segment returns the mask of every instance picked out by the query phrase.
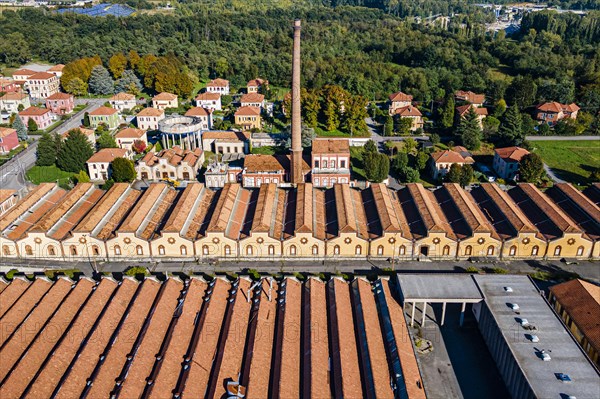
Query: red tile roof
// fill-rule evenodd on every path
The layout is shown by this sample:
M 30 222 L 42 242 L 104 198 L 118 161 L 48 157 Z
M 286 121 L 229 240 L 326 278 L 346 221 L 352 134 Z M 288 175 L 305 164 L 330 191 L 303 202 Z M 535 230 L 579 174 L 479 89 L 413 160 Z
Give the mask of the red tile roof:
M 139 117 L 141 116 L 148 117 L 152 116 L 155 117 L 161 116 L 165 114 L 164 110 L 150 107 L 146 108 L 145 108 L 139 112 L 136 116 Z
M 138 139 L 145 135 L 146 131 L 142 129 L 130 128 L 125 128 L 117 133 L 114 138 L 134 138 Z
M 395 102 L 411 102 L 413 98 L 413 96 L 406 94 L 402 92 L 396 92 L 398 93 L 394 93 L 389 96 L 390 101 Z
M 460 106 L 456 108 L 457 113 L 462 117 L 466 116 L 470 109 L 473 108 L 475 112 L 478 116 L 487 116 L 488 112 L 486 108 L 484 107 L 476 107 L 471 104 L 467 104 L 467 105 Z
M 89 113 L 90 116 L 101 116 L 112 115 L 118 113 L 118 110 L 115 109 L 110 107 L 102 106 L 94 110 Z
M 115 158 L 122 157 L 126 157 L 127 153 L 127 149 L 117 148 L 106 148 L 100 150 L 87 160 L 87 163 L 108 163 L 112 162 Z
M 335 153 L 350 154 L 350 149 L 349 140 L 345 139 L 315 139 L 312 143 L 312 154 L 326 154 Z
M 485 95 L 483 94 L 477 94 L 471 91 L 464 91 L 460 90 L 455 93 L 455 97 L 459 100 L 467 101 L 468 102 L 474 104 L 483 104 L 485 101 Z
M 248 106 L 242 106 L 235 112 L 235 116 L 260 116 L 260 108 L 256 107 Z
M 220 95 L 219 93 L 203 92 L 205 93 L 201 93 L 196 96 L 196 100 L 200 101 L 204 100 L 211 101 L 215 101 L 220 99 Z
M 224 79 L 218 78 L 213 80 L 211 80 L 208 84 L 207 82 L 207 87 L 225 87 L 229 85 L 229 81 Z
M 242 95 L 240 102 L 243 104 L 246 103 L 262 103 L 264 100 L 264 95 L 257 93 L 249 93 Z
M 202 117 L 209 116 L 210 112 L 207 110 L 201 107 L 193 107 L 188 110 L 185 114 L 185 116 L 195 116 Z
M 520 162 L 523 157 L 529 154 L 529 151 L 520 147 L 512 146 L 514 147 L 510 147 L 500 148 L 495 149 L 495 153 L 501 158 L 506 161 Z
M 75 97 L 71 94 L 59 92 L 54 94 L 53 94 L 45 99 L 50 100 L 69 100 Z
M 174 94 L 166 92 L 162 92 L 154 96 L 152 100 L 155 101 L 171 101 L 177 99 L 178 97 Z
M 56 75 L 46 72 L 38 72 L 34 74 L 29 76 L 28 75 L 28 80 L 46 80 L 56 78 Z
M 415 116 L 417 117 L 422 115 L 418 108 L 411 105 L 408 106 L 399 108 L 396 110 L 396 114 L 401 116 L 402 117 L 406 117 Z
M 24 116 L 40 116 L 48 113 L 51 112 L 49 109 L 32 106 L 19 112 L 19 115 Z

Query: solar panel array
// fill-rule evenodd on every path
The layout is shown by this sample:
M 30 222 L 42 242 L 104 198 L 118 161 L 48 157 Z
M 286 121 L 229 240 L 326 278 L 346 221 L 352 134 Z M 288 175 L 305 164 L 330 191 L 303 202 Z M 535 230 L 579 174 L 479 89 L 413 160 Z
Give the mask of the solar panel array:
M 126 17 L 131 15 L 136 12 L 136 9 L 124 4 L 118 4 L 102 3 L 93 6 L 89 8 L 75 8 L 77 7 L 69 8 L 65 8 L 57 10 L 58 13 L 65 13 L 70 12 L 83 15 L 87 15 L 93 17 L 102 17 L 106 16 L 111 15 L 119 17 Z

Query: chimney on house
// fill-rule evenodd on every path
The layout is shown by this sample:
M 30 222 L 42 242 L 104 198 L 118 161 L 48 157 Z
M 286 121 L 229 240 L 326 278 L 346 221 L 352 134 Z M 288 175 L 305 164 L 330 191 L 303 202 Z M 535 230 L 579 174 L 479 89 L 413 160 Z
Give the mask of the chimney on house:
M 292 153 L 291 172 L 291 182 L 294 184 L 303 183 L 304 181 L 302 170 L 302 156 L 301 127 L 301 79 L 300 75 L 301 67 L 300 55 L 301 25 L 300 18 L 294 21 L 293 46 L 292 69 L 292 97 L 291 112 L 292 116 L 291 127 L 291 149 Z

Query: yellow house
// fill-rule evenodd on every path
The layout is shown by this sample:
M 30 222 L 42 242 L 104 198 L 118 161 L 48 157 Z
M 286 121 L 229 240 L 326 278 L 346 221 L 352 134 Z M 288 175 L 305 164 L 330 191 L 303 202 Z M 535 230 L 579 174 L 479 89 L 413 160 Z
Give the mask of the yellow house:
M 261 121 L 260 108 L 249 106 L 242 106 L 235 112 L 234 117 L 234 124 L 241 126 L 244 131 L 255 129 L 261 129 L 262 125 Z
M 537 227 L 548 242 L 545 257 L 549 259 L 576 258 L 589 258 L 591 254 L 593 243 L 576 224 L 554 203 L 536 187 L 532 184 L 526 183 L 521 183 L 515 188 L 511 189 L 508 193 L 526 215 Z
M 524 214 L 507 193 L 494 183 L 484 183 L 471 191 L 471 195 L 492 225 L 502 241 L 501 258 L 506 260 L 515 259 L 543 259 L 546 252 L 547 242 L 542 234 Z
M 401 208 L 400 202 L 395 191 L 388 189 L 386 185 L 382 183 L 373 183 L 368 190 L 363 191 L 363 205 L 367 218 L 367 226 L 371 232 L 372 240 L 370 244 L 370 257 L 389 258 L 393 260 L 407 260 L 412 258 L 413 254 L 413 249 L 412 236 L 405 215 Z
M 316 205 L 317 197 L 317 192 L 322 194 L 322 190 L 314 190 L 312 183 L 300 183 L 295 190 L 287 192 L 286 210 L 281 228 L 282 234 L 282 249 L 284 258 L 307 258 L 320 259 L 325 256 L 325 241 L 317 238 L 317 215 L 320 208 Z
M 415 258 L 426 259 L 430 258 L 435 259 L 455 259 L 457 251 L 457 238 L 435 198 L 433 193 L 417 183 L 411 183 L 399 192 L 399 197 L 408 220 L 411 231 L 415 239 L 413 249 Z

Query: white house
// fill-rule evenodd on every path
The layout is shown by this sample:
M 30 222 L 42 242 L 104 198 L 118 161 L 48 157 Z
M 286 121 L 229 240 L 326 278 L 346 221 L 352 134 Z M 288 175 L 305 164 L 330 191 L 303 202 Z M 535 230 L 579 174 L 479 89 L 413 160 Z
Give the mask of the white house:
M 213 111 L 222 109 L 221 102 L 221 95 L 217 93 L 205 92 L 199 94 L 195 99 L 197 107 L 208 109 Z
M 139 129 L 148 130 L 158 130 L 158 122 L 165 118 L 165 114 L 164 110 L 149 107 L 140 111 L 136 116 L 137 125 Z
M 136 105 L 136 97 L 132 94 L 122 92 L 117 94 L 116 94 L 109 99 L 109 104 L 110 102 L 111 107 L 116 109 L 119 111 L 129 110 L 133 109 Z
M 105 148 L 92 155 L 85 164 L 87 164 L 89 176 L 92 181 L 105 181 L 110 178 L 112 173 L 111 164 L 115 158 L 129 158 L 129 153 L 127 149 L 121 148 Z
M 495 149 L 495 153 L 493 161 L 493 169 L 502 179 L 509 180 L 513 180 L 518 172 L 520 160 L 525 156 L 529 154 L 529 151 L 523 148 L 512 146 L 514 147 L 499 148 Z
M 229 95 L 230 91 L 229 81 L 224 79 L 218 78 L 213 80 L 212 80 L 207 84 L 206 88 L 206 92 L 213 93 L 217 93 L 223 95 Z

